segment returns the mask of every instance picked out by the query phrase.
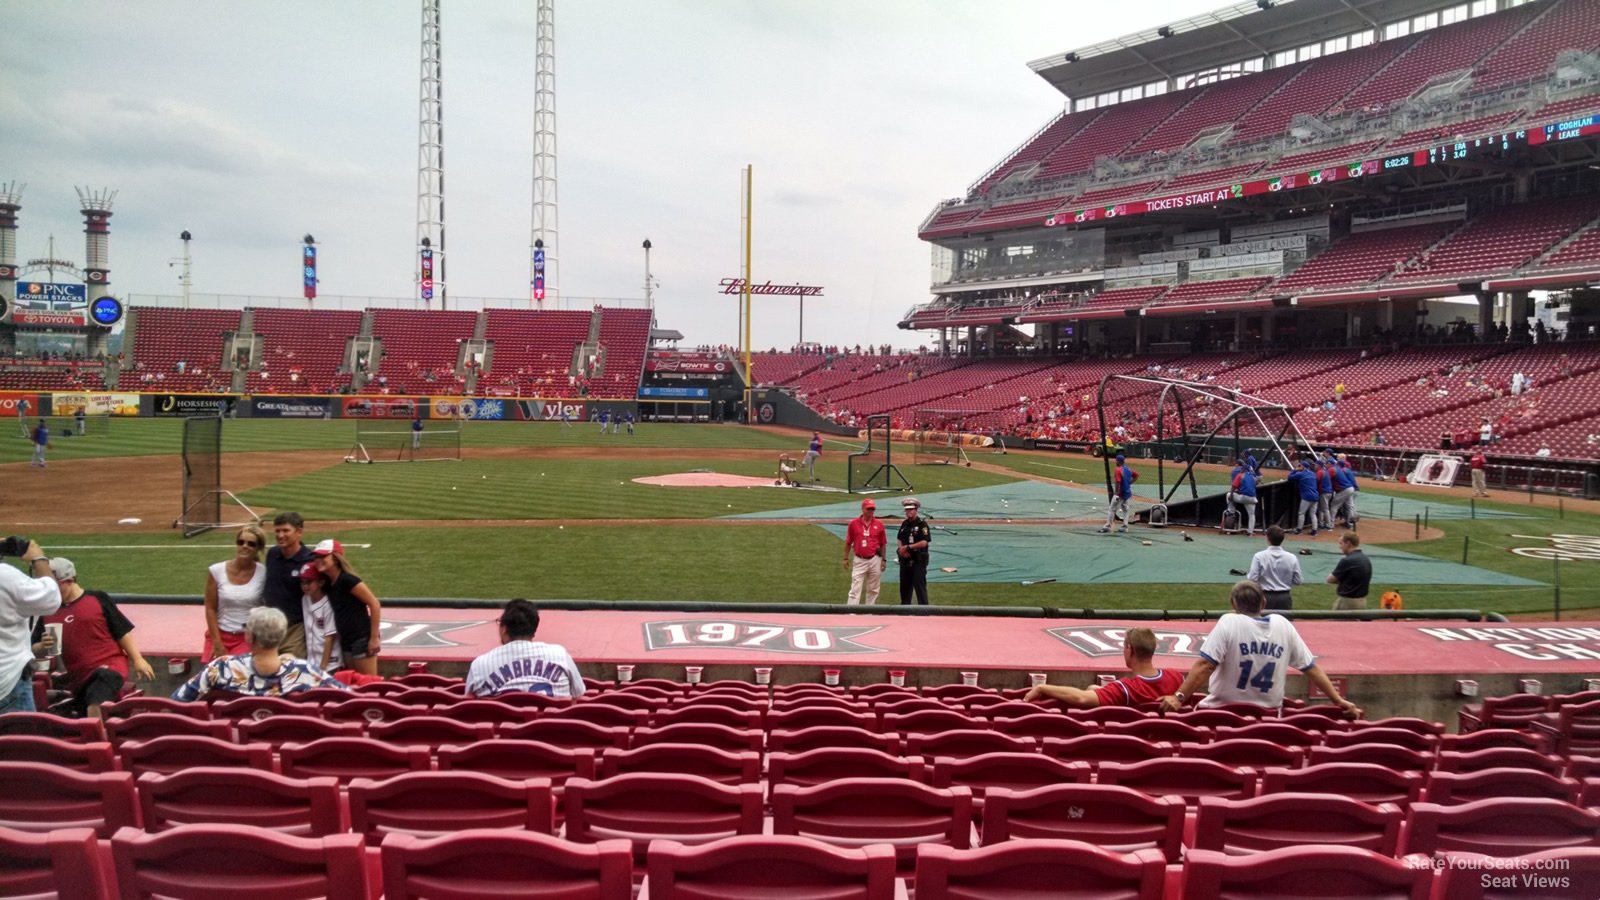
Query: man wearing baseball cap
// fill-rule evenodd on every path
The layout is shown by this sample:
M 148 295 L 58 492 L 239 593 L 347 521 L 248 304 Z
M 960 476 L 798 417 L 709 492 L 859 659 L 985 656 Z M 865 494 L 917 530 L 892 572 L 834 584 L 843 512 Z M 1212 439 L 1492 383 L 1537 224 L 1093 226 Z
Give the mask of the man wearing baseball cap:
M 913 590 L 919 605 L 928 605 L 927 576 L 931 538 L 931 529 L 926 519 L 920 517 L 920 501 L 913 497 L 902 499 L 904 518 L 899 528 L 897 536 L 900 576 L 899 588 L 901 605 L 910 605 Z
M 1106 523 L 1098 533 L 1110 533 L 1115 522 L 1120 518 L 1121 522 L 1120 533 L 1127 533 L 1130 519 L 1129 504 L 1131 497 L 1133 483 L 1139 478 L 1138 473 L 1126 465 L 1125 454 L 1117 453 L 1115 457 L 1115 465 L 1112 469 L 1112 487 Z
M 861 514 L 848 524 L 843 567 L 851 573 L 851 585 L 847 599 L 847 605 L 875 605 L 880 591 L 882 573 L 886 565 L 886 532 L 883 523 L 875 517 L 876 504 L 870 497 L 861 502 Z

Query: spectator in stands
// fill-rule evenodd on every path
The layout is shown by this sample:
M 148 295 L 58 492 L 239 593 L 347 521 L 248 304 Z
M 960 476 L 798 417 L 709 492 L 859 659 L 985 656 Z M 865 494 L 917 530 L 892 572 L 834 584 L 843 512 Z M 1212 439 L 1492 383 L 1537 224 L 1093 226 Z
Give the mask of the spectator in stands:
M 299 575 L 302 592 L 302 617 L 309 660 L 326 672 L 333 673 L 342 668 L 342 654 L 332 604 L 327 594 L 328 581 L 314 562 L 303 566 Z
M 1344 555 L 1326 579 L 1327 583 L 1336 585 L 1336 599 L 1333 606 L 1334 610 L 1352 610 L 1365 609 L 1372 576 L 1372 566 L 1370 561 L 1360 549 L 1360 539 L 1356 533 L 1347 533 L 1340 538 L 1341 551 Z
M 24 546 L 18 557 L 22 566 L 0 565 L 0 713 L 35 711 L 32 676 L 34 654 L 30 639 L 29 619 L 49 615 L 59 608 L 61 600 L 59 587 L 48 567 L 49 559 L 36 542 L 22 538 L 13 538 L 6 541 Z
M 377 675 L 377 657 L 381 651 L 381 605 L 369 586 L 356 574 L 344 557 L 342 543 L 331 539 L 320 542 L 312 551 L 314 564 L 328 581 L 326 591 L 333 610 L 335 626 L 339 637 L 342 661 L 346 667 L 364 675 Z
M 1252 581 L 1235 583 L 1229 597 L 1234 612 L 1221 617 L 1201 646 L 1199 656 L 1178 690 L 1161 698 L 1162 710 L 1177 711 L 1202 683 L 1208 683 L 1207 694 L 1198 704 L 1203 708 L 1233 703 L 1248 703 L 1274 710 L 1281 708 L 1289 666 L 1298 669 L 1351 718 L 1359 718 L 1363 711 L 1344 697 L 1324 673 L 1292 624 L 1281 616 L 1263 614 L 1264 592 Z
M 36 656 L 61 654 L 65 672 L 54 683 L 72 695 L 66 710 L 74 719 L 86 716 L 99 717 L 101 704 L 115 700 L 130 675 L 144 681 L 154 681 L 153 669 L 140 653 L 132 633 L 135 627 L 121 612 L 109 595 L 101 591 L 87 591 L 78 584 L 75 566 L 68 558 L 57 557 L 50 560 L 50 569 L 59 588 L 62 602 L 56 611 L 37 620 L 33 632 Z M 61 646 L 55 647 L 53 633 L 46 625 L 61 625 Z M 86 596 L 95 602 L 81 603 Z
M 539 611 L 531 602 L 521 598 L 508 601 L 498 621 L 501 645 L 479 656 L 471 663 L 464 687 L 468 696 L 487 697 L 518 692 L 534 693 L 559 698 L 578 698 L 585 693 L 586 687 L 575 662 L 563 645 L 534 641 L 539 624 Z
M 1184 672 L 1157 668 L 1153 663 L 1158 641 L 1152 629 L 1139 627 L 1127 630 L 1123 646 L 1123 660 L 1130 674 L 1109 684 L 1089 689 L 1083 689 L 1067 686 L 1043 685 L 1032 687 L 1024 698 L 1027 702 L 1040 702 L 1047 699 L 1078 707 L 1119 706 L 1134 706 L 1157 702 L 1160 698 L 1177 690 L 1184 678 Z
M 1298 558 L 1282 548 L 1286 533 L 1280 526 L 1272 525 L 1265 530 L 1269 546 L 1254 555 L 1246 577 L 1264 591 L 1266 608 L 1270 610 L 1288 610 L 1293 608 L 1292 588 L 1302 583 L 1303 577 Z
M 215 659 L 172 693 L 172 699 L 184 702 L 194 702 L 213 691 L 256 696 L 280 696 L 320 687 L 347 689 L 344 684 L 306 661 L 280 652 L 280 647 L 288 631 L 287 621 L 282 612 L 273 607 L 263 606 L 251 610 L 244 631 L 250 649 L 247 653 Z
M 1487 446 L 1493 441 L 1494 433 L 1493 426 L 1489 418 L 1484 417 L 1481 422 L 1479 433 L 1479 443 L 1483 446 Z
M 243 628 L 251 610 L 265 603 L 265 589 L 268 578 L 268 567 L 258 564 L 266 541 L 264 532 L 256 525 L 248 525 L 236 532 L 235 557 L 209 566 L 204 593 L 206 640 L 201 653 L 201 662 L 208 662 L 215 658 L 238 655 L 248 650 Z
M 267 604 L 283 612 L 288 623 L 288 632 L 282 643 L 282 650 L 287 654 L 303 657 L 307 655 L 303 625 L 302 593 L 300 589 L 299 573 L 306 564 L 313 561 L 312 549 L 303 544 L 304 520 L 298 512 L 286 511 L 274 517 L 274 534 L 277 545 L 268 550 L 265 559 L 266 579 L 263 589 L 263 598 Z

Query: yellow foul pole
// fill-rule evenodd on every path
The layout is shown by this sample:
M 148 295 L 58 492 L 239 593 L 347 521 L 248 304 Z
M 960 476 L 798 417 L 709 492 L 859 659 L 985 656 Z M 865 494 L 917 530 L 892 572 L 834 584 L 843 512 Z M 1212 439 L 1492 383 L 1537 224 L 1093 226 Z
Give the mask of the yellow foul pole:
M 753 164 L 744 169 L 744 269 L 741 296 L 744 329 L 743 336 L 743 364 L 745 387 L 744 397 L 747 422 L 754 423 L 756 419 L 753 405 L 751 349 L 752 345 L 751 315 L 752 281 L 752 254 Z

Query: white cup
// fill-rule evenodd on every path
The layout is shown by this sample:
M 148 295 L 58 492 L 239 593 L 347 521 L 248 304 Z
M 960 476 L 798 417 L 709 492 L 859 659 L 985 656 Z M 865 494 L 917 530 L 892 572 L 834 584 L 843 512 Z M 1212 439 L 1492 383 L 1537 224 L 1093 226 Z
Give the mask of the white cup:
M 905 683 L 905 670 L 889 670 L 888 674 L 890 684 L 897 687 L 904 687 Z
M 960 673 L 963 685 L 970 686 L 976 686 L 978 683 L 978 677 L 979 673 L 975 671 L 964 671 Z
M 1029 673 L 1030 687 L 1039 687 L 1045 685 L 1047 681 L 1047 673 Z
M 53 638 L 53 650 L 50 656 L 58 656 L 62 655 L 64 648 L 64 627 L 63 623 L 45 624 L 45 629 Z
M 627 683 L 632 681 L 634 672 L 635 666 L 631 664 L 619 664 L 617 667 L 617 681 L 620 683 Z
M 754 669 L 755 677 L 755 683 L 759 685 L 768 685 L 771 683 L 772 667 L 758 667 Z
M 704 666 L 686 666 L 685 671 L 688 684 L 700 684 L 701 678 Z
M 828 686 L 838 686 L 840 682 L 840 669 L 823 669 L 824 680 L 824 684 Z
M 168 673 L 172 675 L 179 675 L 186 674 L 189 669 L 189 660 L 184 657 L 169 657 L 167 665 Z

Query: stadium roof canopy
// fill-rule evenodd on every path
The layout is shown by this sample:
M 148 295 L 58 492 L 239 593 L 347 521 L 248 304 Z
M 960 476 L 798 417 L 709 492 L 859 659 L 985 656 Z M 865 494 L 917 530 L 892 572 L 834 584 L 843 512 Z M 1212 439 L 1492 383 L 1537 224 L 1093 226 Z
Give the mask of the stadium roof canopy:
M 1460 0 L 1249 0 L 1208 13 L 1030 62 L 1028 66 L 1065 95 L 1079 99 L 1203 71 L 1254 57 L 1258 58 L 1369 29 L 1382 33 L 1382 25 L 1461 5 Z

